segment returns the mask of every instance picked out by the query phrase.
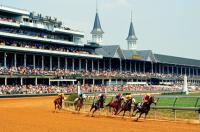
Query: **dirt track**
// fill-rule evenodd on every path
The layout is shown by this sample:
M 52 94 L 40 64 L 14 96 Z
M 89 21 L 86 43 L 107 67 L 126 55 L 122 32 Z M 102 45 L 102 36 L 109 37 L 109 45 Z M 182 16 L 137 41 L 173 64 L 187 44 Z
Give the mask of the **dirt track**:
M 0 99 L 0 132 L 59 132 L 104 132 L 162 132 L 199 132 L 200 128 L 200 124 L 190 124 L 177 122 L 157 121 L 150 121 L 150 120 L 135 122 L 129 119 L 123 119 L 125 120 L 120 119 L 95 116 L 97 117 L 89 117 L 83 114 L 74 114 L 70 112 L 64 110 L 58 113 L 53 113 L 53 101 L 54 97 L 36 97 L 34 98 Z

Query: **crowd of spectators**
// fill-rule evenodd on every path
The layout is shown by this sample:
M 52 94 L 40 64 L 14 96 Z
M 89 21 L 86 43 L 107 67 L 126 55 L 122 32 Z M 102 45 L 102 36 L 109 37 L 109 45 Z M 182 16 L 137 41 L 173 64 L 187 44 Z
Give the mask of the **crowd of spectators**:
M 18 22 L 16 20 L 11 18 L 5 17 L 0 16 L 0 21 L 11 22 L 17 23 L 15 22 Z
M 35 37 L 41 38 L 52 39 L 59 40 L 68 41 L 72 41 L 72 37 L 65 35 L 58 34 L 54 34 L 49 32 L 44 32 L 31 30 L 18 28 L 10 27 L 0 27 L 0 31 L 5 32 L 17 34 L 21 35 L 25 35 Z
M 5 40 L 1 40 L 0 38 L 0 45 L 12 46 L 17 47 L 27 48 L 38 49 L 49 50 L 54 51 L 69 52 L 73 53 L 88 54 L 95 54 L 93 53 L 92 52 L 92 51 L 84 49 L 85 48 L 79 47 L 66 47 L 55 45 L 57 46 L 50 45 L 46 45 L 38 43 L 33 43 L 29 42 L 29 43 L 21 41 Z
M 147 73 L 138 72 L 120 71 L 95 71 L 97 70 L 92 71 L 88 71 L 80 70 L 82 71 L 76 70 L 72 71 L 74 70 L 58 69 L 52 70 L 52 71 L 48 69 L 36 68 L 35 69 L 28 67 L 21 66 L 19 67 L 9 67 L 11 68 L 0 67 L 0 76 L 1 74 L 8 75 L 36 75 L 40 76 L 46 75 L 46 76 L 65 77 L 77 77 L 92 78 L 96 77 L 97 79 L 98 77 L 105 78 L 120 78 L 124 79 L 129 78 L 167 78 L 178 78 L 183 76 L 177 75 L 167 74 L 151 73 L 145 72 Z
M 181 91 L 182 89 L 182 85 L 165 86 L 141 85 L 99 85 L 83 84 L 85 85 L 81 85 L 81 92 L 85 93 L 96 92 L 132 92 L 145 91 L 154 92 L 158 91 L 163 92 L 174 92 Z M 1 86 L 0 87 L 0 95 L 13 94 L 43 94 L 52 93 L 56 94 L 62 92 L 66 94 L 69 93 L 76 93 L 77 91 L 77 85 L 59 86 L 52 86 L 39 85 L 35 86 L 31 85 L 18 85 L 14 86 L 6 85 L 8 86 L 3 85 Z M 200 90 L 200 86 L 195 86 L 194 90 Z

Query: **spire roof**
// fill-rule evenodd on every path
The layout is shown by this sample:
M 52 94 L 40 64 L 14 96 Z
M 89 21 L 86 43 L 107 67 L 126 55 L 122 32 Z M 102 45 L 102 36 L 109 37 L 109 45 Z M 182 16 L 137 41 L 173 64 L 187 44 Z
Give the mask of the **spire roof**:
M 92 35 L 94 32 L 94 34 L 98 33 L 103 34 L 104 33 L 101 27 L 100 21 L 99 18 L 98 12 L 96 12 L 96 13 L 94 24 L 92 32 L 91 30 Z
M 132 11 L 131 13 L 131 21 L 128 35 L 127 40 L 129 39 L 133 39 L 137 40 L 137 37 L 136 37 L 133 25 L 132 18 Z

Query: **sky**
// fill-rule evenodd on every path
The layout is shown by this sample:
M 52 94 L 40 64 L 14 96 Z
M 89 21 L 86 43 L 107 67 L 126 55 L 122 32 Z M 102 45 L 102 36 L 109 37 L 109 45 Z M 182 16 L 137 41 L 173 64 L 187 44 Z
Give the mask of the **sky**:
M 131 14 L 131 9 L 133 13 L 133 22 L 136 35 L 138 39 L 137 43 L 140 50 L 151 50 L 155 53 L 189 58 L 198 59 L 200 60 L 200 10 L 199 6 L 200 4 L 200 0 L 98 0 L 98 10 L 102 28 L 105 33 L 103 37 L 104 45 L 120 45 L 122 49 L 127 49 L 127 43 L 125 39 L 127 37 L 130 24 Z M 90 33 L 93 27 L 94 20 L 96 11 L 96 0 L 0 0 L 0 4 L 29 10 L 30 11 L 35 11 L 36 13 L 40 13 L 45 16 L 49 16 L 56 17 L 60 20 L 67 26 L 71 28 L 80 30 L 84 32 L 85 36 L 84 41 L 91 40 L 91 36 Z

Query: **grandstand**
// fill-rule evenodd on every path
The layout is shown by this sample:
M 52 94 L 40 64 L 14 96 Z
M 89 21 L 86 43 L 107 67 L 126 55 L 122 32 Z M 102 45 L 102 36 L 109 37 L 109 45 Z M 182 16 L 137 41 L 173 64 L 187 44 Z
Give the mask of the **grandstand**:
M 121 49 L 119 45 L 113 45 L 103 44 L 103 35 L 104 33 L 101 27 L 99 16 L 97 11 L 95 17 L 94 26 L 91 32 L 92 36 L 92 40 L 85 44 L 82 40 L 84 39 L 84 33 L 80 31 L 71 29 L 70 27 L 64 27 L 62 22 L 50 16 L 44 16 L 29 11 L 6 6 L 0 5 L 0 80 L 1 90 L 9 86 L 17 86 L 21 89 L 27 85 L 31 85 L 35 89 L 46 89 L 46 86 L 54 85 L 59 86 L 63 89 L 63 86 L 76 84 L 78 80 L 83 85 L 105 85 L 114 84 L 118 85 L 133 82 L 140 84 L 151 84 L 155 85 L 172 84 L 179 84 L 183 83 L 183 76 L 188 75 L 188 84 L 195 86 L 200 86 L 200 60 L 191 59 L 157 54 L 150 50 L 137 50 L 137 38 L 134 29 L 132 19 L 130 26 L 127 41 L 128 49 Z M 71 79 L 76 81 L 65 81 Z M 52 80 L 60 80 L 58 81 L 50 81 Z M 14 89 L 12 87 L 8 89 Z M 48 92 L 48 90 L 43 91 Z

